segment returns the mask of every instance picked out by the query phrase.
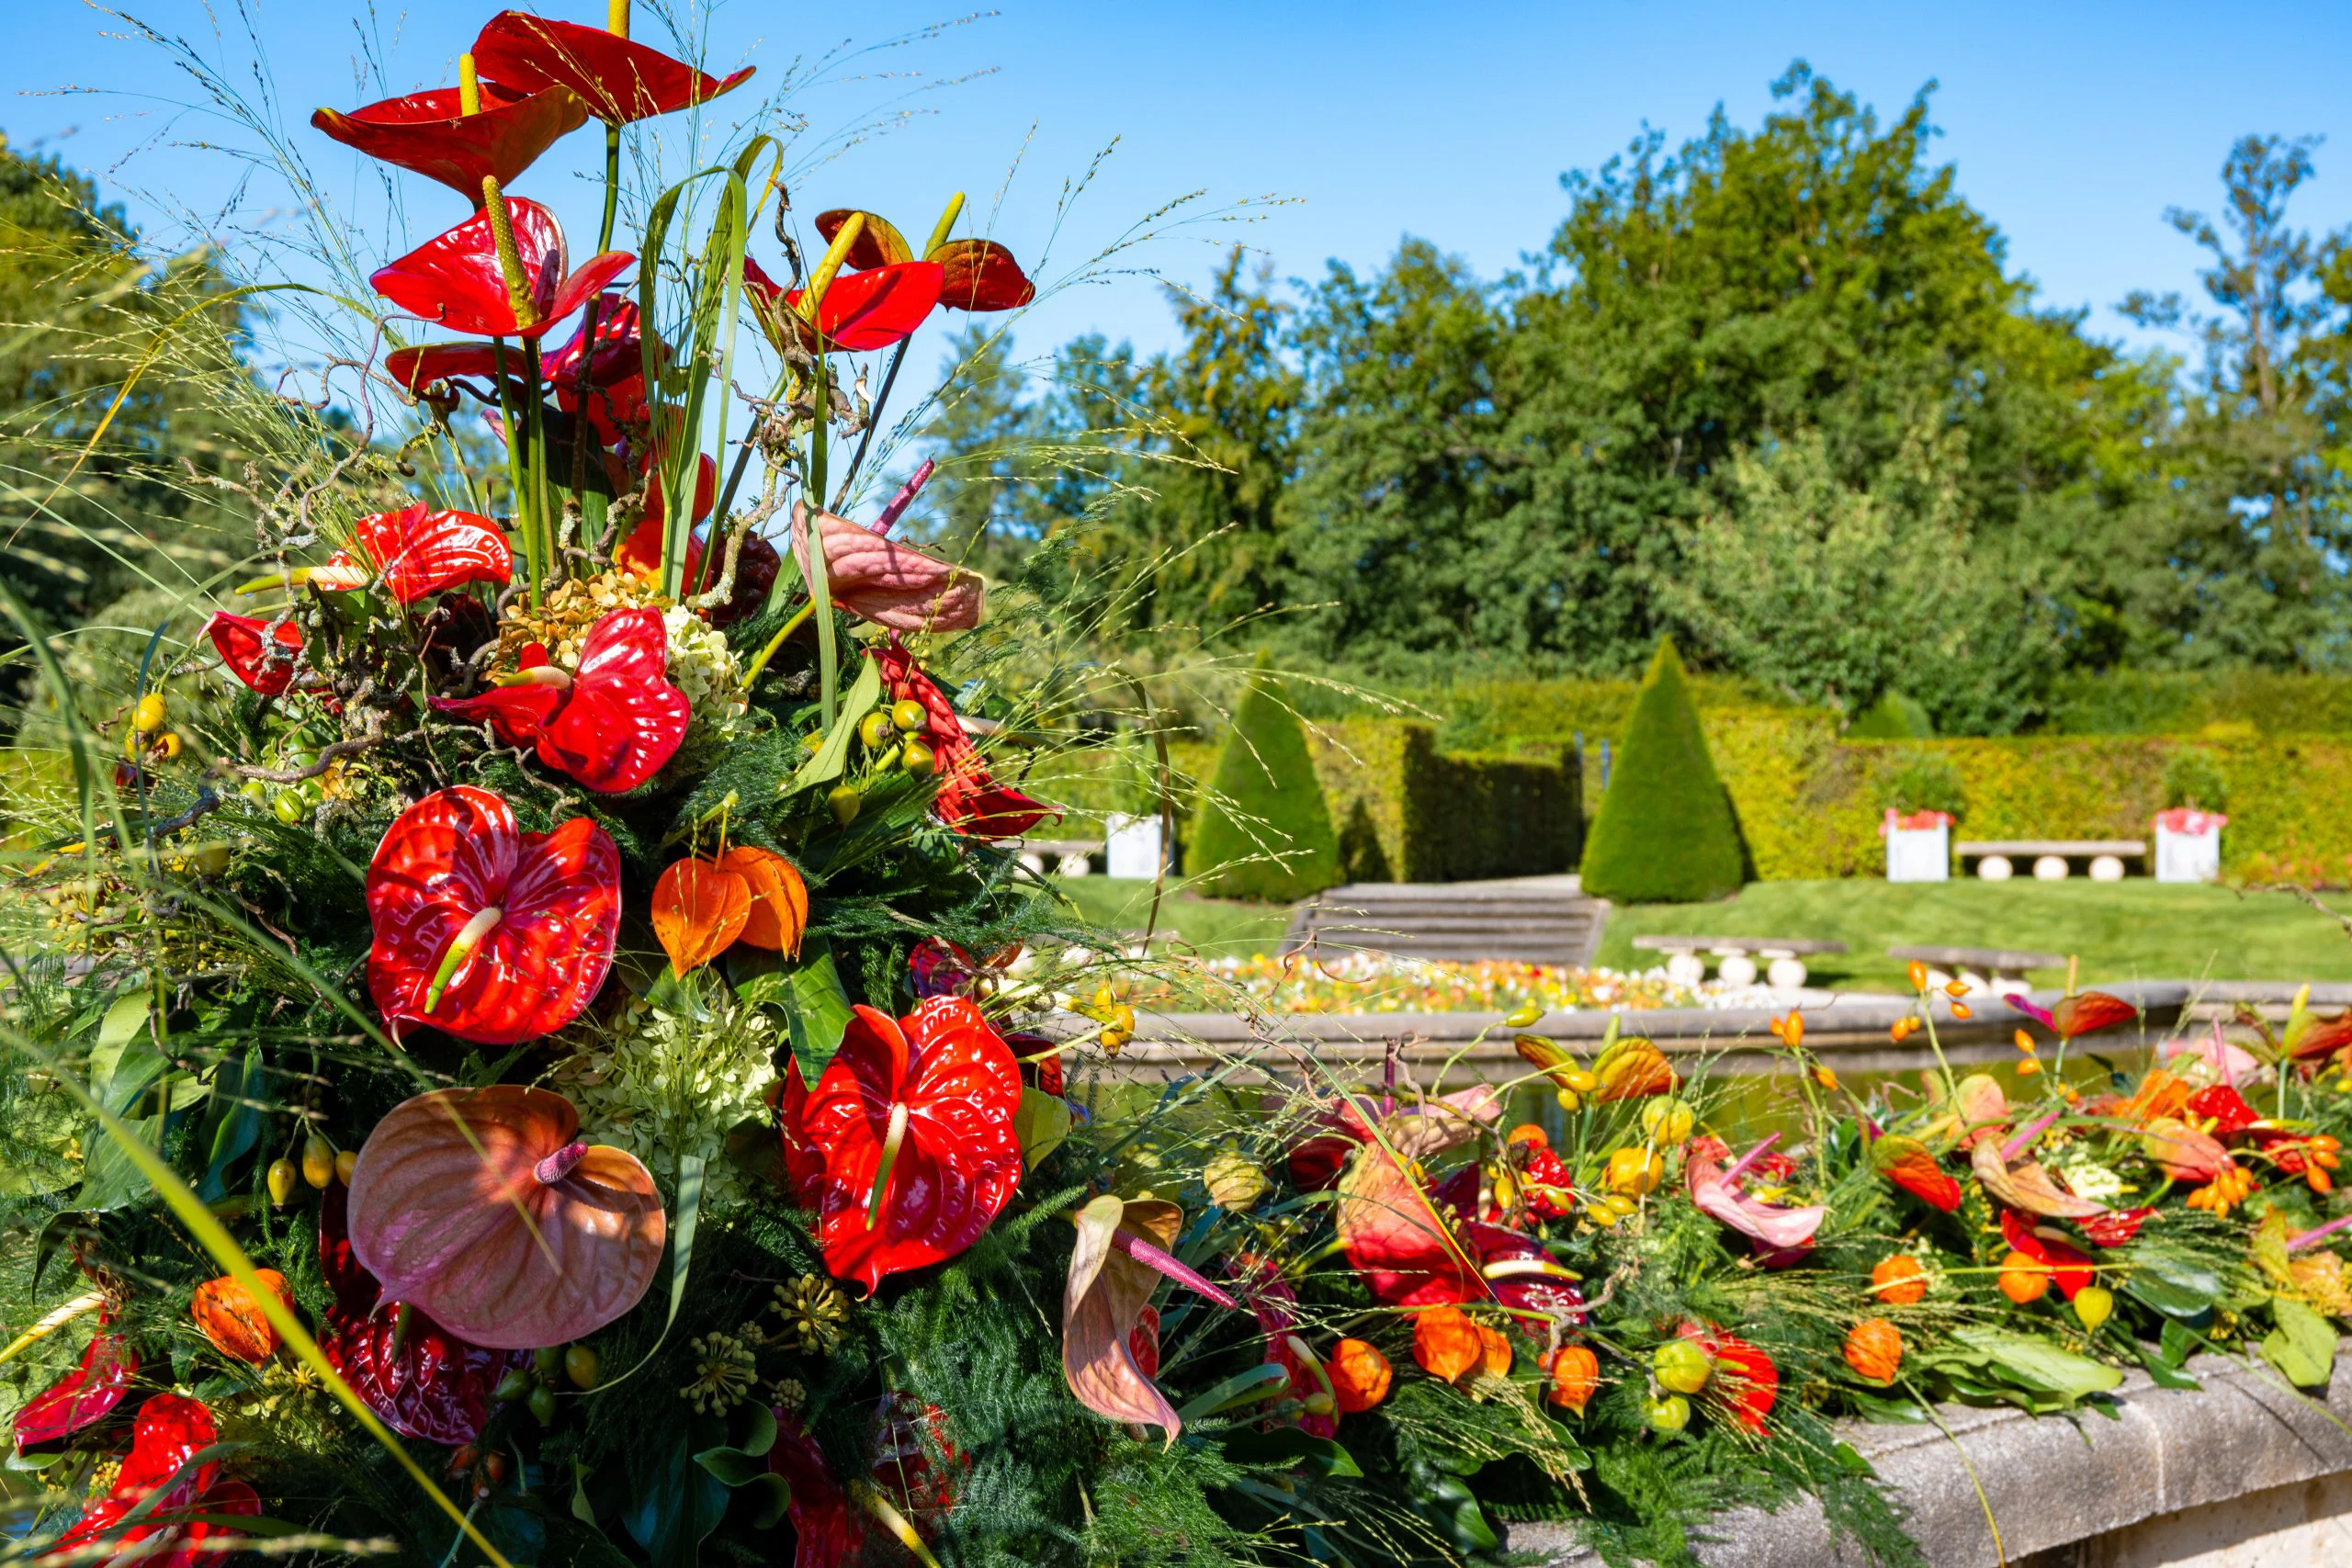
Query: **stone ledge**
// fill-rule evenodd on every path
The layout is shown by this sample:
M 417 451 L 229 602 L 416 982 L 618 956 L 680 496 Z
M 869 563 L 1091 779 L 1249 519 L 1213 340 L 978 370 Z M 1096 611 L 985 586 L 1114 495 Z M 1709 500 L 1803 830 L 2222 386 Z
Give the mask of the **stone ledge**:
M 1932 1426 L 1852 1424 L 1845 1435 L 1876 1467 L 1907 1514 L 1907 1529 L 1935 1568 L 1995 1568 L 2164 1517 L 2352 1472 L 2352 1348 L 2340 1351 L 2324 1406 L 2290 1390 L 2270 1368 L 2208 1355 L 2189 1363 L 2199 1391 L 2164 1390 L 2135 1370 L 2113 1396 L 2117 1420 L 2092 1411 L 2038 1418 L 2012 1408 L 1940 1407 L 1951 1438 Z M 1816 1505 L 1804 1501 L 1777 1514 L 1736 1510 L 1702 1531 L 1696 1553 L 1713 1568 L 1866 1568 L 1868 1557 L 1851 1541 L 1835 1543 Z M 1597 1568 L 1601 1559 L 1580 1546 L 1571 1525 L 1541 1523 L 1510 1527 L 1505 1550 L 1545 1554 L 1548 1568 Z M 1997 1549 L 1986 1517 L 1986 1504 L 2000 1529 Z

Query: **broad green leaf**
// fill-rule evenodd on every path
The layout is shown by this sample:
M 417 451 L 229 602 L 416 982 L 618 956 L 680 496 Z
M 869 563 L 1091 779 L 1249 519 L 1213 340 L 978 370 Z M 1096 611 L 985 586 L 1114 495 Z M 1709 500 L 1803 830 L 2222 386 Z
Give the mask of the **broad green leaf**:
M 2301 1302 L 2279 1296 L 2270 1303 L 2277 1326 L 2261 1343 L 2262 1355 L 2297 1387 L 2312 1388 L 2325 1385 L 2332 1372 L 2336 1351 L 2336 1335 L 2326 1319 Z
M 1222 1444 L 1227 1457 L 1241 1463 L 1274 1463 L 1321 1477 L 1360 1478 L 1364 1474 L 1347 1450 L 1333 1438 L 1314 1436 L 1295 1426 L 1284 1425 L 1263 1431 L 1243 1428 L 1223 1436 Z
M 97 1044 L 100 1049 L 122 1047 L 143 1030 L 152 1009 L 153 998 L 151 991 L 143 987 L 118 998 L 108 1008 L 99 1025 Z
M 812 1083 L 838 1049 L 854 1011 L 828 945 L 822 939 L 812 939 L 805 944 L 801 960 L 785 975 L 788 1035 L 805 1077 Z
M 2123 1286 L 2125 1292 L 2167 1317 L 2191 1319 L 2213 1307 L 2228 1287 L 2216 1270 L 2164 1250 L 2134 1250 Z
M 842 774 L 855 739 L 859 721 L 878 704 L 883 691 L 878 661 L 865 659 L 859 675 L 844 697 L 840 715 L 828 731 L 821 748 L 793 776 L 788 794 L 833 781 Z
M 2064 1349 L 2046 1340 L 2035 1337 L 1984 1327 L 1955 1328 L 1953 1338 L 1991 1358 L 1993 1366 L 2011 1381 L 2072 1400 L 2110 1391 L 2120 1384 L 2123 1374 L 2119 1369 Z

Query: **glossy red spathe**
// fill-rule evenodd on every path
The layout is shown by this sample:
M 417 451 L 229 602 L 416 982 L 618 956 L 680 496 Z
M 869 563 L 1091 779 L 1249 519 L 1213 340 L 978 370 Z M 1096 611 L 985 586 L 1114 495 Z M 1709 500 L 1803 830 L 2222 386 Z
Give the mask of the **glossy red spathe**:
M 103 1419 L 120 1404 L 141 1367 L 140 1358 L 124 1337 L 111 1330 L 104 1314 L 75 1368 L 19 1408 L 11 1421 L 15 1450 L 57 1441 Z
M 557 140 L 585 123 L 588 109 L 577 96 L 558 87 L 522 93 L 489 81 L 481 84 L 480 112 L 464 114 L 459 88 L 437 88 L 379 101 L 345 113 L 323 107 L 313 112 L 311 123 L 326 135 L 369 156 L 423 175 L 461 193 L 479 209 L 485 175 L 505 184 L 522 174 Z
M 219 1440 L 219 1427 L 209 1408 L 196 1399 L 164 1392 L 146 1399 L 134 1421 L 132 1445 L 108 1491 L 85 1506 L 81 1518 L 41 1554 L 41 1559 L 77 1562 L 136 1561 L 146 1568 L 187 1568 L 222 1560 L 221 1545 L 242 1533 L 220 1520 L 227 1517 L 258 1517 L 262 1511 L 258 1495 L 244 1482 L 222 1477 L 218 1461 L 188 1462 Z
M 614 123 L 626 123 L 704 104 L 738 86 L 754 73 L 749 65 L 723 78 L 716 78 L 658 51 L 601 28 L 507 10 L 493 17 L 478 36 L 472 51 L 478 70 L 488 79 L 526 92 L 560 85 L 576 95 L 594 117 Z
M 367 874 L 365 893 L 373 935 L 368 967 L 370 994 L 387 1020 L 420 1021 L 477 1043 L 517 1043 L 564 1027 L 584 1009 L 603 984 L 614 953 L 620 914 L 619 857 L 611 837 L 588 818 L 575 817 L 545 835 L 523 833 L 504 799 L 478 786 L 458 785 L 432 794 L 401 814 L 386 832 Z M 454 946 L 470 931 L 476 943 L 444 978 L 440 973 Z M 436 1002 L 430 996 L 437 977 L 446 981 Z
M 889 346 L 910 336 L 939 304 L 946 276 L 938 263 L 909 262 L 836 275 L 819 305 L 814 333 L 798 313 L 802 289 L 782 288 L 747 256 L 743 284 L 764 332 L 776 343 L 788 332 L 813 353 L 820 341 L 827 351 L 863 352 Z
M 434 708 L 469 722 L 488 722 L 505 745 L 535 745 L 540 761 L 600 793 L 619 793 L 639 787 L 659 772 L 682 743 L 692 713 L 687 697 L 666 679 L 667 636 L 661 613 L 649 607 L 614 611 L 598 619 L 582 646 L 579 668 L 550 683 L 515 683 L 468 699 L 433 699 Z
M 812 1089 L 800 1090 L 797 1066 L 787 1073 L 784 1135 L 787 1164 L 801 1203 L 818 1216 L 818 1239 L 831 1272 L 874 1289 L 889 1274 L 927 1266 L 960 1254 L 982 1235 L 1012 1195 L 1023 1169 L 1013 1122 L 1023 1088 L 1011 1051 L 971 1002 L 956 997 L 929 998 L 900 1021 L 859 1005 L 838 1052 Z M 887 1149 L 893 1159 L 876 1202 Z
M 948 696 L 916 665 L 910 653 L 895 642 L 873 653 L 881 666 L 886 688 L 893 701 L 912 699 L 924 708 L 939 786 L 933 807 L 942 821 L 953 829 L 975 838 L 994 839 L 1023 835 L 1060 812 L 994 780 L 976 745 L 970 740 Z
M 371 286 L 403 310 L 461 333 L 536 339 L 572 314 L 635 261 L 622 251 L 600 254 L 569 275 L 563 231 L 551 211 L 537 202 L 520 197 L 505 199 L 534 319 L 518 321 L 501 265 L 489 213 L 481 211 L 370 275 Z
M 355 525 L 354 541 L 386 591 L 402 604 L 469 582 L 504 587 L 513 577 L 513 555 L 503 533 L 490 519 L 474 513 L 451 510 L 430 510 L 423 502 L 402 511 L 362 516 Z M 347 553 L 338 551 L 329 563 L 332 568 L 356 566 Z M 318 587 L 340 586 L 326 578 L 312 578 Z
M 273 632 L 269 621 L 216 611 L 203 629 L 230 671 L 249 688 L 264 697 L 280 696 L 290 687 L 303 641 L 301 631 L 290 619 L 280 620 Z

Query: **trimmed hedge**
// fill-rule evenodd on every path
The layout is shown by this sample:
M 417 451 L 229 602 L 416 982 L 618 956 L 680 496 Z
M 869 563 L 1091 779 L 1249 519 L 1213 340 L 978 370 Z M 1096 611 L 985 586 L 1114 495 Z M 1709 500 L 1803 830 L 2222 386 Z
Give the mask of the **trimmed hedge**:
M 1272 682 L 1261 672 L 1254 676 L 1231 725 L 1185 849 L 1184 870 L 1201 892 L 1216 897 L 1292 901 L 1321 891 L 1341 879 L 1330 813 L 1299 719 L 1283 702 Z
M 1724 897 L 1737 890 L 1745 877 L 1741 840 L 1729 798 L 1712 761 L 1706 737 L 1685 685 L 1679 655 L 1671 637 L 1661 639 L 1628 726 L 1621 755 L 1597 817 L 1582 869 L 1584 888 L 1595 896 L 1627 902 L 1692 902 Z
M 1319 725 L 1311 743 L 1336 825 L 1342 869 L 1348 881 L 1439 882 L 1568 872 L 1576 868 L 1583 850 L 1584 818 L 1577 759 L 1573 747 L 1561 748 L 1555 760 L 1441 752 L 1434 726 L 1414 721 L 1353 720 Z

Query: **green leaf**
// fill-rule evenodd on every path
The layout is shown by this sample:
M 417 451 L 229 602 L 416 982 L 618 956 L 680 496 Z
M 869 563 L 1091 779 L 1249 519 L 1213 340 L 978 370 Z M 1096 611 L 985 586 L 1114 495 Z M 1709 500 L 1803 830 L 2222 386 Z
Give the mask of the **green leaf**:
M 152 1008 L 153 993 L 143 987 L 120 996 L 109 1006 L 100 1023 L 97 1039 L 99 1048 L 120 1048 L 143 1030 Z
M 2168 1251 L 2135 1248 L 2123 1285 L 2125 1292 L 2160 1314 L 2178 1319 L 2193 1318 L 2212 1308 L 2228 1288 L 2218 1271 Z
M 2336 1335 L 2326 1319 L 2301 1302 L 2279 1296 L 2270 1303 L 2277 1326 L 2261 1343 L 2260 1349 L 2265 1358 L 2297 1387 L 2311 1388 L 2324 1386 L 2333 1371 L 2336 1348 Z
M 690 1452 L 688 1435 L 681 1429 L 667 1442 L 638 1445 L 631 1450 L 628 1475 L 630 1489 L 621 1515 L 623 1526 L 656 1568 L 697 1568 L 699 1544 L 724 1517 L 729 1492 L 722 1481 L 696 1465 Z
M 1245 1428 L 1225 1435 L 1221 1440 L 1227 1457 L 1241 1463 L 1275 1464 L 1323 1477 L 1360 1478 L 1364 1474 L 1346 1449 L 1332 1438 L 1315 1436 L 1295 1426 L 1281 1426 L 1266 1431 Z
M 784 1519 L 791 1501 L 790 1485 L 782 1475 L 769 1472 L 755 1478 L 745 1489 L 744 1495 L 753 1500 L 756 1509 L 752 1522 L 755 1529 L 764 1530 L 772 1529 Z
M 878 662 L 870 659 L 863 660 L 861 672 L 845 695 L 839 716 L 829 730 L 821 748 L 794 775 L 786 793 L 794 793 L 831 782 L 842 774 L 861 719 L 878 704 L 883 688 Z
M 259 1048 L 250 1047 L 240 1064 L 223 1061 L 216 1070 L 207 1169 L 198 1185 L 198 1196 L 210 1203 L 225 1197 L 227 1169 L 258 1145 L 266 1122 L 260 1103 L 264 1074 Z
M 1996 1329 L 1972 1326 L 1954 1329 L 1953 1339 L 1989 1358 L 1989 1367 L 2012 1382 L 2074 1400 L 2113 1390 L 2123 1381 L 2120 1369 L 2063 1348 L 2040 1337 Z
M 811 1082 L 831 1059 L 854 1014 L 851 1002 L 841 979 L 827 942 L 812 938 L 804 947 L 802 959 L 784 976 L 788 1036 L 805 1077 Z
M 765 1461 L 735 1448 L 723 1447 L 702 1450 L 694 1456 L 695 1463 L 729 1488 L 744 1486 L 768 1471 Z
M 2133 1338 L 2129 1343 L 2154 1382 L 2162 1387 L 2195 1392 L 2202 1386 L 2199 1382 L 2181 1371 L 2177 1362 L 2166 1359 L 2165 1354 Z M 2168 1320 L 2166 1329 L 2177 1326 Z

